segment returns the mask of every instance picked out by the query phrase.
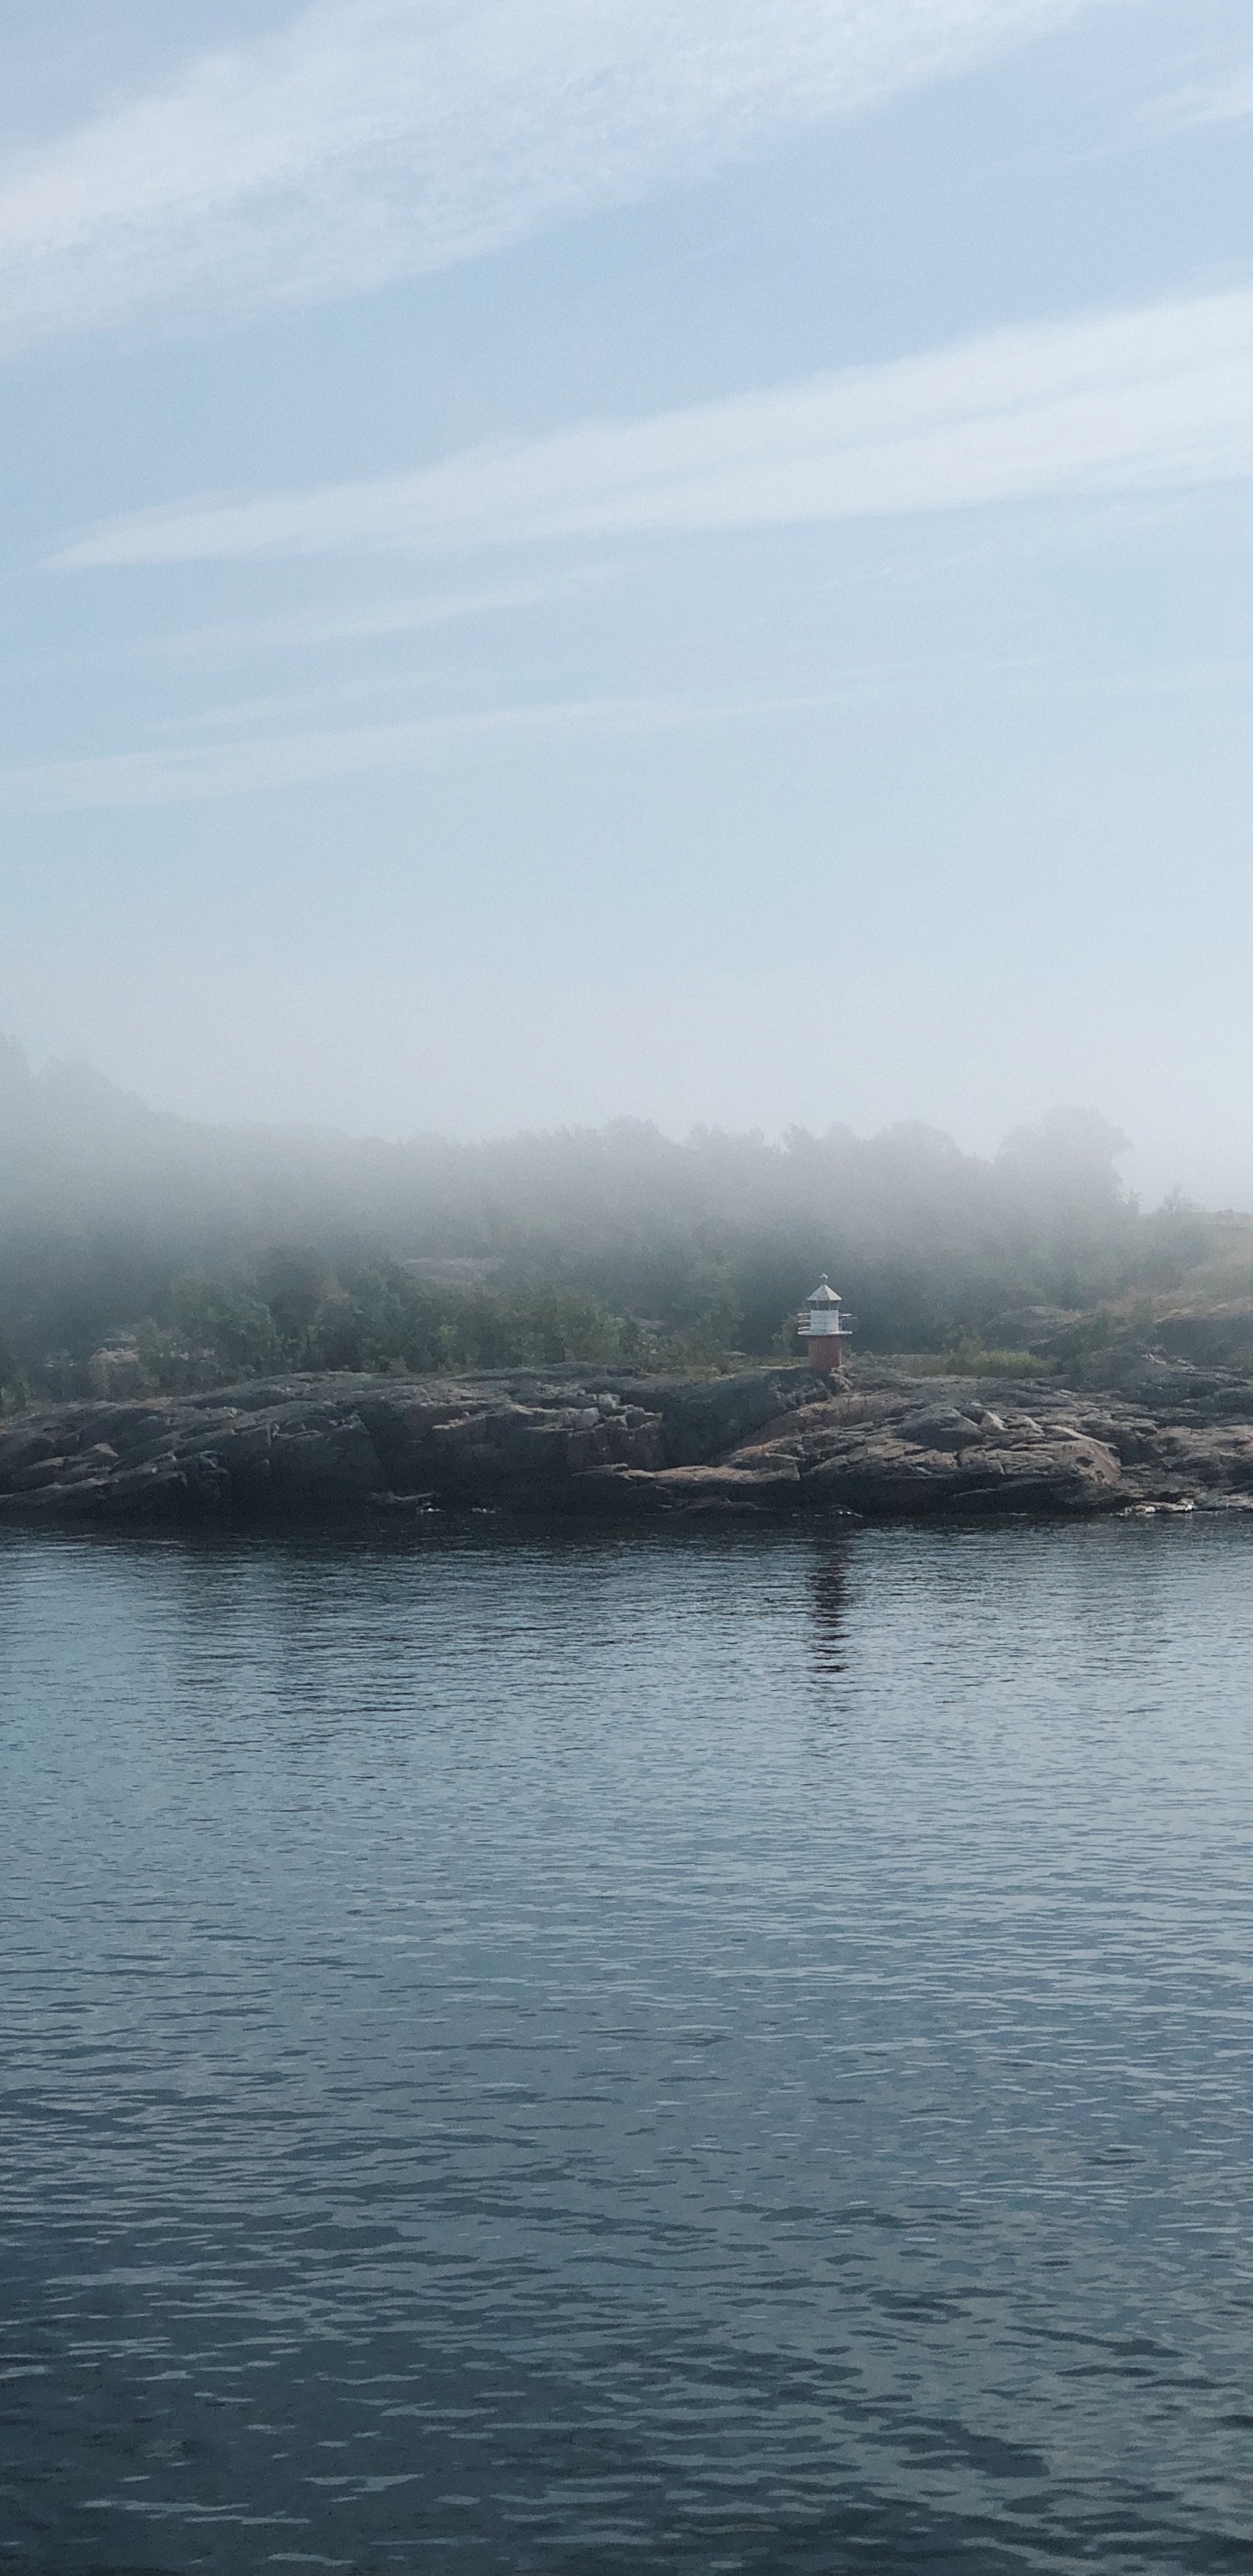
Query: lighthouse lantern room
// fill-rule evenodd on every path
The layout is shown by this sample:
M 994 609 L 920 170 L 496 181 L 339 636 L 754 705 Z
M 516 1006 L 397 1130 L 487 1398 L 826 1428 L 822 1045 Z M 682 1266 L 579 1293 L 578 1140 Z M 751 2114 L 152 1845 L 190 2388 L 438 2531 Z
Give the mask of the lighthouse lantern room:
M 843 1313 L 840 1297 L 831 1288 L 824 1273 L 817 1288 L 809 1297 L 797 1320 L 797 1331 L 806 1344 L 809 1367 L 828 1376 L 839 1371 L 843 1364 L 843 1343 L 853 1332 L 855 1319 Z

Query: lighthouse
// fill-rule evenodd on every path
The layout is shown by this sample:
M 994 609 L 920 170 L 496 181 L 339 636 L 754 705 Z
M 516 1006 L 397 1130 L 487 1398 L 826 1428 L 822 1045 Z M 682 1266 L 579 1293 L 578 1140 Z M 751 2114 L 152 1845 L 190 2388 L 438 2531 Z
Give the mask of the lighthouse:
M 807 1345 L 808 1364 L 813 1370 L 829 1375 L 842 1369 L 842 1342 L 853 1333 L 855 1319 L 843 1314 L 840 1297 L 831 1288 L 824 1273 L 817 1288 L 809 1297 L 797 1320 L 797 1332 Z

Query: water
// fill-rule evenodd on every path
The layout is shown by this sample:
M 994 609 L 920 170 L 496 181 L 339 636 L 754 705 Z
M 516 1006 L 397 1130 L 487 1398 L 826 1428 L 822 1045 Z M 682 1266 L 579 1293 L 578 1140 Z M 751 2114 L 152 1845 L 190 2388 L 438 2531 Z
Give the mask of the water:
M 642 1538 L 468 1536 L 362 1545 L 0 1538 L 0 2046 L 0 2566 L 47 2576 L 294 2568 L 602 2576 L 602 2571 L 957 2571 L 1253 2569 L 1253 2013 L 1253 1530 L 1204 1522 L 859 1534 L 843 1544 L 708 1525 Z

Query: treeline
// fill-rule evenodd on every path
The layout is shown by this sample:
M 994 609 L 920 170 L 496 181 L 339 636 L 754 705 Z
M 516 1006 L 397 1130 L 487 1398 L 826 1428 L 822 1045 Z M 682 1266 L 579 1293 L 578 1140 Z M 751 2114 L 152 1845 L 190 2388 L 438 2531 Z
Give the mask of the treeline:
M 301 1133 L 213 1129 L 157 1114 L 78 1067 L 32 1076 L 15 1049 L 0 1047 L 0 1379 L 73 1393 L 110 1364 L 156 1386 L 298 1367 L 427 1370 L 582 1359 L 646 1366 L 711 1365 L 795 1348 L 788 1330 L 798 1302 L 825 1270 L 857 1316 L 862 1349 L 922 1351 L 1012 1342 L 1025 1309 L 1085 1311 L 1114 1298 L 1171 1291 L 1213 1254 L 1218 1221 L 1177 1202 L 1145 1213 L 1118 1179 L 1119 1136 L 1090 1114 L 1060 1114 L 981 1159 L 926 1126 L 899 1126 L 866 1141 L 841 1128 L 819 1137 L 797 1128 L 780 1143 L 705 1131 L 679 1144 L 635 1122 L 466 1147 L 427 1137 L 396 1146 Z
M 416 1277 L 399 1262 L 367 1264 L 347 1285 L 306 1250 L 277 1246 L 240 1282 L 184 1276 L 174 1282 L 157 1316 L 144 1318 L 124 1344 L 101 1347 L 86 1361 L 46 1361 L 42 1377 L 62 1391 L 114 1391 L 123 1383 L 164 1391 L 283 1371 L 360 1371 L 422 1374 L 512 1366 L 544 1366 L 575 1359 L 648 1370 L 716 1364 L 726 1349 L 726 1335 L 699 1322 L 685 1332 L 646 1327 L 638 1318 L 616 1315 L 577 1288 L 436 1283 Z

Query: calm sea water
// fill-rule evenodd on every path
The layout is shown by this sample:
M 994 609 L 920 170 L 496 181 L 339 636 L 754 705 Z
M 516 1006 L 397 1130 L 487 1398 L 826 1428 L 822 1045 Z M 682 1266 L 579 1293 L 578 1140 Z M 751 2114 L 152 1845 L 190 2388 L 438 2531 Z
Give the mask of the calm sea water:
M 700 1527 L 640 1539 L 471 1535 L 355 1545 L 0 1537 L 0 2565 L 42 2576 L 323 2568 L 363 2571 L 801 2571 L 1253 2570 L 1253 1527 L 1196 1522 L 807 1537 Z

